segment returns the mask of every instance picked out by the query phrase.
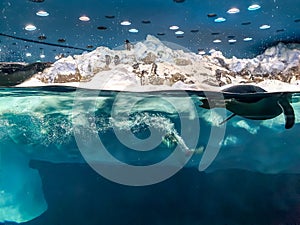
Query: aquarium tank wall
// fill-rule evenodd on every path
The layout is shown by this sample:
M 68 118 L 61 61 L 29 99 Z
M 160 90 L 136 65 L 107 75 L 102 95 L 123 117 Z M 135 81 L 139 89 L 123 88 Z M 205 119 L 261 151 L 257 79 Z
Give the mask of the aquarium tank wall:
M 300 0 L 219 1 L 203 0 L 88 0 L 84 1 L 34 0 L 0 0 L 0 224 L 49 225 L 97 225 L 101 224 L 124 225 L 166 225 L 170 224 L 187 225 L 238 225 L 245 224 L 273 225 L 300 224 L 300 138 Z

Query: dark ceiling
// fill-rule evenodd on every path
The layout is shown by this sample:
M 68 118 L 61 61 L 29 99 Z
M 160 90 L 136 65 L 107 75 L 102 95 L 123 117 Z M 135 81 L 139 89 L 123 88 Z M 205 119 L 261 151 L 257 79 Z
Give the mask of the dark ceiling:
M 178 44 L 194 52 L 204 51 L 208 53 L 211 49 L 221 50 L 225 56 L 252 57 L 260 53 L 267 47 L 280 42 L 300 42 L 300 0 L 184 0 L 69 0 L 0 0 L 1 13 L 0 28 L 0 61 L 54 61 L 56 55 L 63 53 L 65 55 L 81 54 L 85 50 L 92 50 L 99 46 L 104 46 L 115 48 L 123 45 L 126 39 L 132 42 L 144 40 L 147 34 L 155 35 L 161 40 Z M 239 9 L 239 13 L 231 14 L 226 11 L 234 7 Z M 248 10 L 249 6 L 255 4 L 261 5 L 258 10 Z M 46 11 L 49 16 L 39 16 L 35 13 L 41 10 Z M 28 32 L 25 27 L 30 24 L 37 28 Z M 88 16 L 90 21 L 80 21 L 79 16 Z M 121 21 L 130 21 L 132 25 L 122 26 Z M 219 17 L 226 18 L 224 22 L 214 22 Z M 179 26 L 178 30 L 171 30 L 170 26 Z M 131 32 L 130 29 L 138 29 L 137 33 Z M 268 25 L 266 29 L 259 29 L 263 25 Z

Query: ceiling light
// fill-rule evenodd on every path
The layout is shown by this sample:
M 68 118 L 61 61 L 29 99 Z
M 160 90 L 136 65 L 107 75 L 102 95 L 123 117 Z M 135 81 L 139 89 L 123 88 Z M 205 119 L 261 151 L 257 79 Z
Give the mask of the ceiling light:
M 234 39 L 233 39 L 229 39 L 228 42 L 230 43 L 234 43 L 238 41 Z
M 253 38 L 249 37 L 247 37 L 242 40 L 246 41 L 250 41 L 254 39 Z
M 178 26 L 174 25 L 172 26 L 170 26 L 169 29 L 172 30 L 178 30 L 180 28 Z
M 127 21 L 122 21 L 120 24 L 124 26 L 128 26 L 131 25 L 131 22 L 126 20 Z
M 213 39 L 213 43 L 219 43 L 223 42 L 219 39 L 215 39 L 214 41 Z
M 237 8 L 232 8 L 228 10 L 227 13 L 232 14 L 238 13 L 241 11 Z
M 214 49 L 212 49 L 208 52 L 211 54 L 217 51 Z
M 86 16 L 83 16 L 79 17 L 80 22 L 81 21 L 85 21 L 84 22 L 90 21 L 90 18 Z
M 133 28 L 128 30 L 130 31 L 128 32 L 134 33 L 138 33 L 139 31 L 137 29 Z
M 225 18 L 221 17 L 217 18 L 213 21 L 217 23 L 225 22 L 227 20 Z
M 40 58 L 42 58 L 42 59 L 46 57 L 45 54 L 40 54 Z
M 200 55 L 203 55 L 207 53 L 203 50 L 201 50 L 197 53 Z
M 176 31 L 175 34 L 178 35 L 183 35 L 184 33 L 184 31 Z
M 261 26 L 258 28 L 262 30 L 268 29 L 272 26 L 266 24 Z
M 29 53 L 24 54 L 27 56 L 25 57 L 31 57 L 32 55 L 32 54 L 28 52 Z
M 261 6 L 257 4 L 252 4 L 254 5 L 250 5 L 248 8 L 249 11 L 253 11 L 257 10 L 261 8 Z
M 49 13 L 43 10 L 39 10 L 36 14 L 38 16 L 45 17 L 49 16 Z
M 32 25 L 33 24 L 29 24 L 25 26 L 25 30 L 29 31 L 33 31 L 37 29 L 36 26 Z

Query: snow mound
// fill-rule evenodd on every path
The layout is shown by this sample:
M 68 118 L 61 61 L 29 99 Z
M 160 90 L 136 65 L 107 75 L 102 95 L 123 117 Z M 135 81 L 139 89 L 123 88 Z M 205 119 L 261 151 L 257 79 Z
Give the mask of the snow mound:
M 98 89 L 107 88 L 111 90 L 123 90 L 129 87 L 141 90 L 156 86 L 155 88 L 168 86 L 172 89 L 184 89 L 203 90 L 203 85 L 207 85 L 211 87 L 249 83 L 265 85 L 264 81 L 275 80 L 285 82 L 287 91 L 290 88 L 294 89 L 300 83 L 300 50 L 299 45 L 286 45 L 282 43 L 267 49 L 263 54 L 251 59 L 225 58 L 221 52 L 217 51 L 205 56 L 181 50 L 172 49 L 166 45 L 154 36 L 148 35 L 144 41 L 133 44 L 127 43 L 127 49 L 119 50 L 113 50 L 106 47 L 99 47 L 94 51 L 80 55 L 70 56 L 56 61 L 53 65 L 20 86 L 33 86 L 33 81 L 36 86 L 36 80 L 40 80 L 40 85 L 65 85 L 90 87 Z M 106 80 L 105 84 L 99 84 L 104 80 Z

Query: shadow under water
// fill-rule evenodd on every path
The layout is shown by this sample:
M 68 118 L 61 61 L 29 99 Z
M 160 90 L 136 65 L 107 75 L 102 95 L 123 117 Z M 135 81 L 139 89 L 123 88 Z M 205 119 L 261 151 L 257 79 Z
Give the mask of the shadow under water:
M 290 175 L 286 174 L 270 175 L 240 170 L 234 170 L 220 171 L 208 174 L 204 172 L 200 173 L 192 168 L 185 168 L 168 180 L 158 184 L 144 187 L 133 187 L 120 185 L 109 181 L 98 175 L 85 164 L 56 164 L 34 161 L 31 166 L 38 169 L 42 178 L 45 196 L 48 203 L 48 210 L 38 218 L 24 224 L 29 225 L 52 224 L 63 225 L 70 224 L 74 225 L 84 224 L 88 225 L 109 224 L 135 225 L 146 224 L 156 225 L 179 224 L 193 225 L 204 224 L 218 225 L 263 224 L 273 225 L 284 224 L 300 224 L 300 175 Z

